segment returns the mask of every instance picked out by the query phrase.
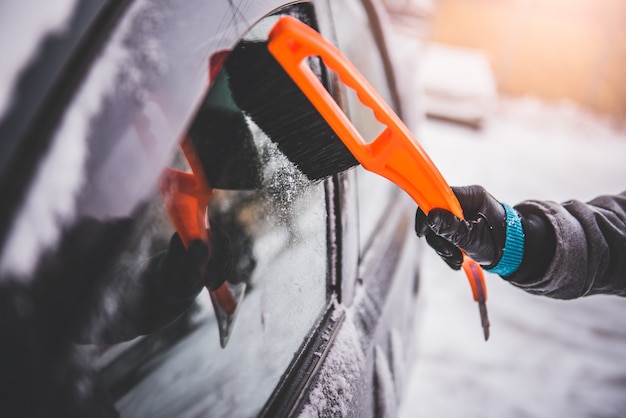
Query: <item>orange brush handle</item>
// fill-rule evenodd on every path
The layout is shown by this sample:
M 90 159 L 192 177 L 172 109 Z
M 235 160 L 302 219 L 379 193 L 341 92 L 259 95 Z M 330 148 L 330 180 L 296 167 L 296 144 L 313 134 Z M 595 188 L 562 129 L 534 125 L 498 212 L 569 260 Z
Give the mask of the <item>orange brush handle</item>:
M 456 197 L 443 177 L 422 147 L 396 114 L 345 56 L 333 45 L 312 28 L 292 17 L 286 16 L 278 21 L 269 34 L 268 49 L 300 88 L 354 156 L 364 168 L 385 177 L 406 191 L 426 214 L 433 208 L 445 208 L 459 217 L 463 217 L 462 209 Z M 372 110 L 377 120 L 387 127 L 372 143 L 367 143 L 306 63 L 305 59 L 311 56 L 320 56 L 326 66 L 333 70 L 344 84 L 354 89 L 360 101 Z M 475 300 L 486 300 L 486 291 L 482 269 L 476 262 L 464 254 L 463 268 L 470 281 Z
M 203 225 L 204 221 L 204 208 L 200 205 L 197 197 L 198 183 L 194 174 L 166 168 L 161 176 L 160 183 L 160 187 L 167 211 L 185 247 L 188 248 L 194 240 L 200 240 L 207 241 L 207 236 L 206 229 Z
M 184 139 L 181 143 L 181 147 L 192 170 L 192 173 L 166 168 L 161 176 L 159 185 L 167 211 L 174 226 L 179 235 L 184 246 L 188 248 L 194 240 L 200 240 L 209 243 L 208 228 L 205 224 L 205 212 L 209 204 L 213 192 L 204 175 L 196 153 L 190 141 Z M 216 300 L 228 315 L 233 315 L 237 306 L 237 302 L 225 281 L 218 289 L 208 291 L 215 294 Z

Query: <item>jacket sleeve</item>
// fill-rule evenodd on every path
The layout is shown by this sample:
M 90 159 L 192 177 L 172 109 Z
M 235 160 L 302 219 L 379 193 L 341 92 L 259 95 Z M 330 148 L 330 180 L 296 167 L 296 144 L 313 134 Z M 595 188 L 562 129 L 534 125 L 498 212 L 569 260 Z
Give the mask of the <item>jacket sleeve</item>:
M 515 207 L 522 213 L 534 213 L 546 217 L 554 229 L 556 237 L 556 248 L 554 257 L 543 277 L 522 279 L 514 274 L 506 278 L 513 284 L 531 293 L 559 299 L 571 299 L 594 294 L 610 294 L 626 296 L 626 190 L 618 195 L 600 196 L 587 203 L 573 200 L 560 204 L 547 201 L 525 201 Z

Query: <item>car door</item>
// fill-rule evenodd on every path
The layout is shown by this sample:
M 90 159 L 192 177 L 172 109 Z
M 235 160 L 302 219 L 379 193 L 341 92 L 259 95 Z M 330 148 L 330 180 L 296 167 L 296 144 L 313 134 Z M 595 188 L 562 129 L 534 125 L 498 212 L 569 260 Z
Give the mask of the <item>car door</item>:
M 16 135 L 1 183 L 9 203 L 2 208 L 1 295 L 8 300 L 23 299 L 25 304 L 4 304 L 5 330 L 14 339 L 9 351 L 24 349 L 11 366 L 11 375 L 30 370 L 27 365 L 35 359 L 55 372 L 35 371 L 25 379 L 41 382 L 41 400 L 55 395 L 51 410 L 118 411 L 124 416 L 286 416 L 317 408 L 322 415 L 339 406 L 347 415 L 366 416 L 382 411 L 379 393 L 399 394 L 400 372 L 408 345 L 416 292 L 417 254 L 409 220 L 413 207 L 395 187 L 358 168 L 320 182 L 309 182 L 275 147 L 270 139 L 233 105 L 221 69 L 229 51 L 244 37 L 262 37 L 279 15 L 289 14 L 316 28 L 342 47 L 389 101 L 398 105 L 376 14 L 370 3 L 321 1 L 284 4 L 278 0 L 238 4 L 197 0 L 181 3 L 162 0 L 96 4 L 54 75 L 36 101 L 35 110 Z M 320 66 L 318 74 L 362 132 L 375 130 L 332 73 Z M 369 43 L 368 58 L 351 50 L 356 35 Z M 28 340 L 13 325 L 20 323 L 36 337 Z M 344 387 L 330 384 L 341 371 L 346 371 Z M 317 393 L 330 400 L 322 405 L 314 400 Z M 18 306 L 35 306 L 31 314 Z

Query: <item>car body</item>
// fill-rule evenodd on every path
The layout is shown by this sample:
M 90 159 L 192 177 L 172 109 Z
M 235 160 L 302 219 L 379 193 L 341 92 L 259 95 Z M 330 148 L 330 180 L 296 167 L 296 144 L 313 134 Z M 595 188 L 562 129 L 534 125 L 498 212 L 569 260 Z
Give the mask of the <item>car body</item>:
M 146 0 L 111 2 L 95 1 L 68 3 L 59 30 L 43 33 L 32 56 L 18 68 L 0 116 L 1 148 L 0 181 L 3 203 L 0 212 L 0 295 L 4 301 L 2 331 L 10 343 L 2 343 L 3 405 L 33 414 L 153 417 L 186 416 L 393 416 L 400 398 L 410 357 L 419 282 L 419 246 L 413 231 L 414 203 L 393 184 L 359 168 L 340 173 L 318 183 L 307 180 L 248 119 L 243 131 L 256 145 L 254 174 L 243 149 L 231 148 L 232 163 L 220 152 L 235 141 L 223 120 L 229 142 L 217 142 L 203 155 L 224 166 L 205 190 L 210 236 L 228 240 L 228 280 L 209 292 L 203 290 L 180 311 L 167 296 L 146 297 L 154 288 L 154 270 L 165 266 L 178 233 L 172 221 L 170 189 L 163 186 L 164 172 L 187 173 L 194 167 L 184 146 L 223 103 L 218 88 L 220 62 L 245 37 L 263 37 L 278 15 L 287 14 L 303 20 L 338 45 L 397 111 L 401 107 L 378 4 L 369 0 L 294 2 L 271 0 L 245 2 Z M 320 77 L 360 131 L 374 135 L 379 128 L 332 73 L 321 70 Z M 236 313 L 221 318 L 212 298 L 225 282 L 240 296 Z M 186 277 L 186 264 L 180 264 L 168 275 Z

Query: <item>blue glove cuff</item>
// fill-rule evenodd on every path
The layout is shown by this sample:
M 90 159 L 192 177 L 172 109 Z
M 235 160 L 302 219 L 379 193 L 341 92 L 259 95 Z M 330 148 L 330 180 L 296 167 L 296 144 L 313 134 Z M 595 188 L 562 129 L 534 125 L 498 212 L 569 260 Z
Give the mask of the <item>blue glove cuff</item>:
M 520 217 L 516 210 L 506 204 L 502 204 L 506 214 L 506 233 L 505 244 L 501 258 L 497 265 L 492 268 L 486 270 L 490 272 L 504 277 L 513 274 L 519 267 L 522 261 L 524 250 L 524 234 Z

